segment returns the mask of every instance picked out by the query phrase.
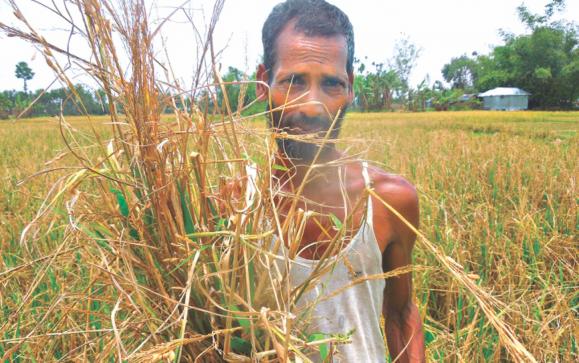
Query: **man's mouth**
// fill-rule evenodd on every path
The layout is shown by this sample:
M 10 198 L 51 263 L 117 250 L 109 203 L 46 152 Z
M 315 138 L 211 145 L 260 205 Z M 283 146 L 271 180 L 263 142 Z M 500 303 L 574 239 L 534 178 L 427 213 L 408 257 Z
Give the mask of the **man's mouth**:
M 316 128 L 299 126 L 290 126 L 292 127 L 288 127 L 282 128 L 282 131 L 284 131 L 291 135 L 311 135 L 313 134 L 318 135 L 324 132 L 320 128 Z

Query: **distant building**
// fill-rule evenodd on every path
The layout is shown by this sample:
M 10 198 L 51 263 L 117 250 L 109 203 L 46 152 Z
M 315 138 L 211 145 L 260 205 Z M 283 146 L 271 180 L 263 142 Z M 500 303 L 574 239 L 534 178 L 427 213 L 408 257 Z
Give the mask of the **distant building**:
M 458 98 L 457 102 L 469 102 L 473 100 L 474 99 L 476 99 L 477 95 L 478 94 L 466 94 L 466 93 L 464 94 Z
M 530 93 L 518 88 L 499 87 L 480 94 L 477 96 L 483 99 L 483 108 L 487 110 L 524 110 L 528 109 L 528 100 Z

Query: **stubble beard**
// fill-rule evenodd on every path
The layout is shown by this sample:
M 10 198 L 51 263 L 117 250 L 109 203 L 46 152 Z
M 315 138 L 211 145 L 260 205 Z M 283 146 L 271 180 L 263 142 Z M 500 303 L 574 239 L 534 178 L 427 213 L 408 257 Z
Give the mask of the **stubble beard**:
M 317 129 L 316 136 L 311 140 L 299 140 L 291 138 L 280 137 L 276 137 L 276 142 L 279 152 L 287 157 L 290 161 L 296 165 L 301 164 L 310 165 L 319 153 L 319 159 L 324 159 L 335 150 L 335 146 L 334 142 L 339 137 L 340 131 L 347 110 L 347 106 L 340 113 L 331 132 L 327 141 L 323 142 L 325 135 L 332 125 L 333 121 L 328 117 L 321 117 L 306 118 L 295 115 L 285 116 L 281 124 L 282 111 L 272 111 L 269 105 L 266 106 L 268 127 L 276 133 L 286 132 L 291 135 L 293 135 L 291 128 L 297 124 L 307 125 L 309 127 Z

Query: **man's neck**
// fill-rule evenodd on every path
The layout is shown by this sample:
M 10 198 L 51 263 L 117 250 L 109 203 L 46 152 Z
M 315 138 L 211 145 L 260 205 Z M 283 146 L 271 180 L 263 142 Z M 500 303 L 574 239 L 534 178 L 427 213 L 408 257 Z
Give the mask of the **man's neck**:
M 285 154 L 277 152 L 276 157 L 275 164 L 282 167 L 276 169 L 274 175 L 278 178 L 279 182 L 291 191 L 296 191 L 305 180 L 306 184 L 304 190 L 324 190 L 319 189 L 327 185 L 329 180 L 335 180 L 338 176 L 338 165 L 333 162 L 343 158 L 344 154 L 334 149 L 330 149 L 327 153 L 323 153 L 318 159 L 315 164 L 311 162 L 298 161 L 289 159 Z

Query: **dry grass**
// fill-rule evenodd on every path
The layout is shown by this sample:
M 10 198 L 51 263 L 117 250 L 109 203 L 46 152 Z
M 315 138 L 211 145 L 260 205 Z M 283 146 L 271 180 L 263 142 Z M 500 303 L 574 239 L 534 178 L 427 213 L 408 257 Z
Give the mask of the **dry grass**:
M 458 112 L 419 114 L 350 114 L 344 132 L 346 138 L 370 140 L 369 158 L 383 164 L 385 168 L 404 175 L 418 186 L 421 193 L 421 231 L 445 253 L 466 268 L 478 284 L 498 298 L 504 305 L 502 317 L 538 361 L 572 361 L 576 359 L 577 298 L 577 192 L 576 188 L 577 166 L 577 113 L 522 112 L 518 113 Z M 3 211 L 1 234 L 3 262 L 1 281 L 5 319 L 24 297 L 31 282 L 59 246 L 62 234 L 56 231 L 39 239 L 33 258 L 19 244 L 19 232 L 32 218 L 49 186 L 67 171 L 61 171 L 37 177 L 17 188 L 14 183 L 45 167 L 43 162 L 57 156 L 64 149 L 55 120 L 26 120 L 18 123 L 3 123 L 0 127 L 3 185 L 0 207 Z M 414 262 L 429 269 L 415 272 L 416 300 L 423 315 L 428 343 L 428 354 L 432 360 L 455 360 L 494 361 L 506 358 L 497 334 L 468 290 L 455 281 L 429 251 L 418 246 Z M 75 297 L 87 303 L 88 274 L 101 271 L 71 258 L 78 252 L 71 248 L 61 255 L 71 257 L 42 277 L 34 292 L 35 306 L 21 312 L 22 326 L 19 331 L 4 332 L 3 347 L 13 346 L 5 340 L 27 336 L 32 328 L 31 309 L 36 317 L 50 307 L 50 302 L 67 291 L 76 291 Z M 69 344 L 78 346 L 87 339 L 109 341 L 111 332 L 71 334 L 58 337 L 42 335 L 66 331 L 44 321 L 42 326 L 19 352 L 24 357 L 34 356 L 33 351 L 57 358 Z M 93 301 L 88 310 L 94 328 L 111 329 L 110 314 L 114 307 L 114 301 Z M 70 120 L 75 129 L 89 131 L 85 120 Z M 71 165 L 75 160 L 65 156 L 57 165 Z M 262 128 L 264 120 L 249 123 L 248 127 Z M 105 133 L 109 129 L 100 119 L 98 128 Z M 363 145 L 354 143 L 354 151 L 363 151 Z M 84 275 L 71 275 L 72 271 L 85 270 Z M 50 347 L 50 353 L 38 348 L 42 346 Z M 97 295 L 107 296 L 104 290 Z
M 421 192 L 421 231 L 438 247 L 476 277 L 475 281 L 503 303 L 500 315 L 538 361 L 572 361 L 577 359 L 577 310 L 579 302 L 577 292 L 577 215 L 578 137 L 579 115 L 575 113 L 519 112 L 460 112 L 455 113 L 356 115 L 347 124 L 346 133 L 357 138 L 369 138 L 374 141 L 369 156 L 373 160 L 381 161 L 387 169 L 405 175 L 416 184 Z M 469 291 L 450 276 L 428 250 L 419 247 L 414 261 L 421 265 L 436 266 L 436 271 L 416 272 L 417 298 L 423 308 L 431 357 L 437 360 L 458 360 L 491 361 L 505 358 L 498 344 L 498 337 Z M 375 132 L 376 122 L 380 124 L 379 132 Z
M 153 35 L 140 1 L 116 9 L 103 1 L 81 1 L 84 31 L 94 48 L 90 64 L 83 64 L 104 88 L 113 107 L 111 118 L 30 120 L 0 124 L 2 184 L 0 206 L 3 211 L 1 237 L 0 304 L 4 320 L 0 326 L 0 355 L 3 360 L 67 360 L 247 361 L 251 355 L 272 361 L 303 358 L 317 347 L 348 338 L 343 336 L 306 336 L 301 330 L 302 318 L 295 305 L 300 289 L 292 289 L 268 245 L 273 233 L 299 228 L 292 217 L 283 225 L 266 223 L 277 215 L 272 200 L 277 190 L 270 177 L 273 137 L 263 129 L 263 120 L 239 122 L 234 109 L 211 115 L 201 107 L 182 109 L 174 103 L 183 93 L 176 83 L 164 91 L 174 97 L 161 97 L 154 71 L 156 61 L 151 49 Z M 432 360 L 459 361 L 467 360 L 566 361 L 576 360 L 577 277 L 577 113 L 500 113 L 466 112 L 426 114 L 350 114 L 344 132 L 354 153 L 368 146 L 355 140 L 373 140 L 368 157 L 415 182 L 421 193 L 422 233 L 415 257 L 415 265 L 427 267 L 415 272 L 416 298 L 424 317 L 429 356 Z M 245 183 L 246 198 L 218 202 L 216 195 L 226 182 L 252 172 L 254 165 L 258 172 L 255 185 Z M 69 82 L 52 53 L 57 51 L 30 29 L 13 34 L 37 43 L 64 82 Z M 130 72 L 120 66 L 112 30 L 127 48 Z M 199 71 L 198 85 L 213 83 L 211 70 Z M 172 104 L 175 115 L 162 122 L 160 110 Z M 207 42 L 206 53 L 212 65 L 213 46 Z M 285 242 L 291 247 L 300 238 Z M 51 173 L 36 173 L 49 167 Z

